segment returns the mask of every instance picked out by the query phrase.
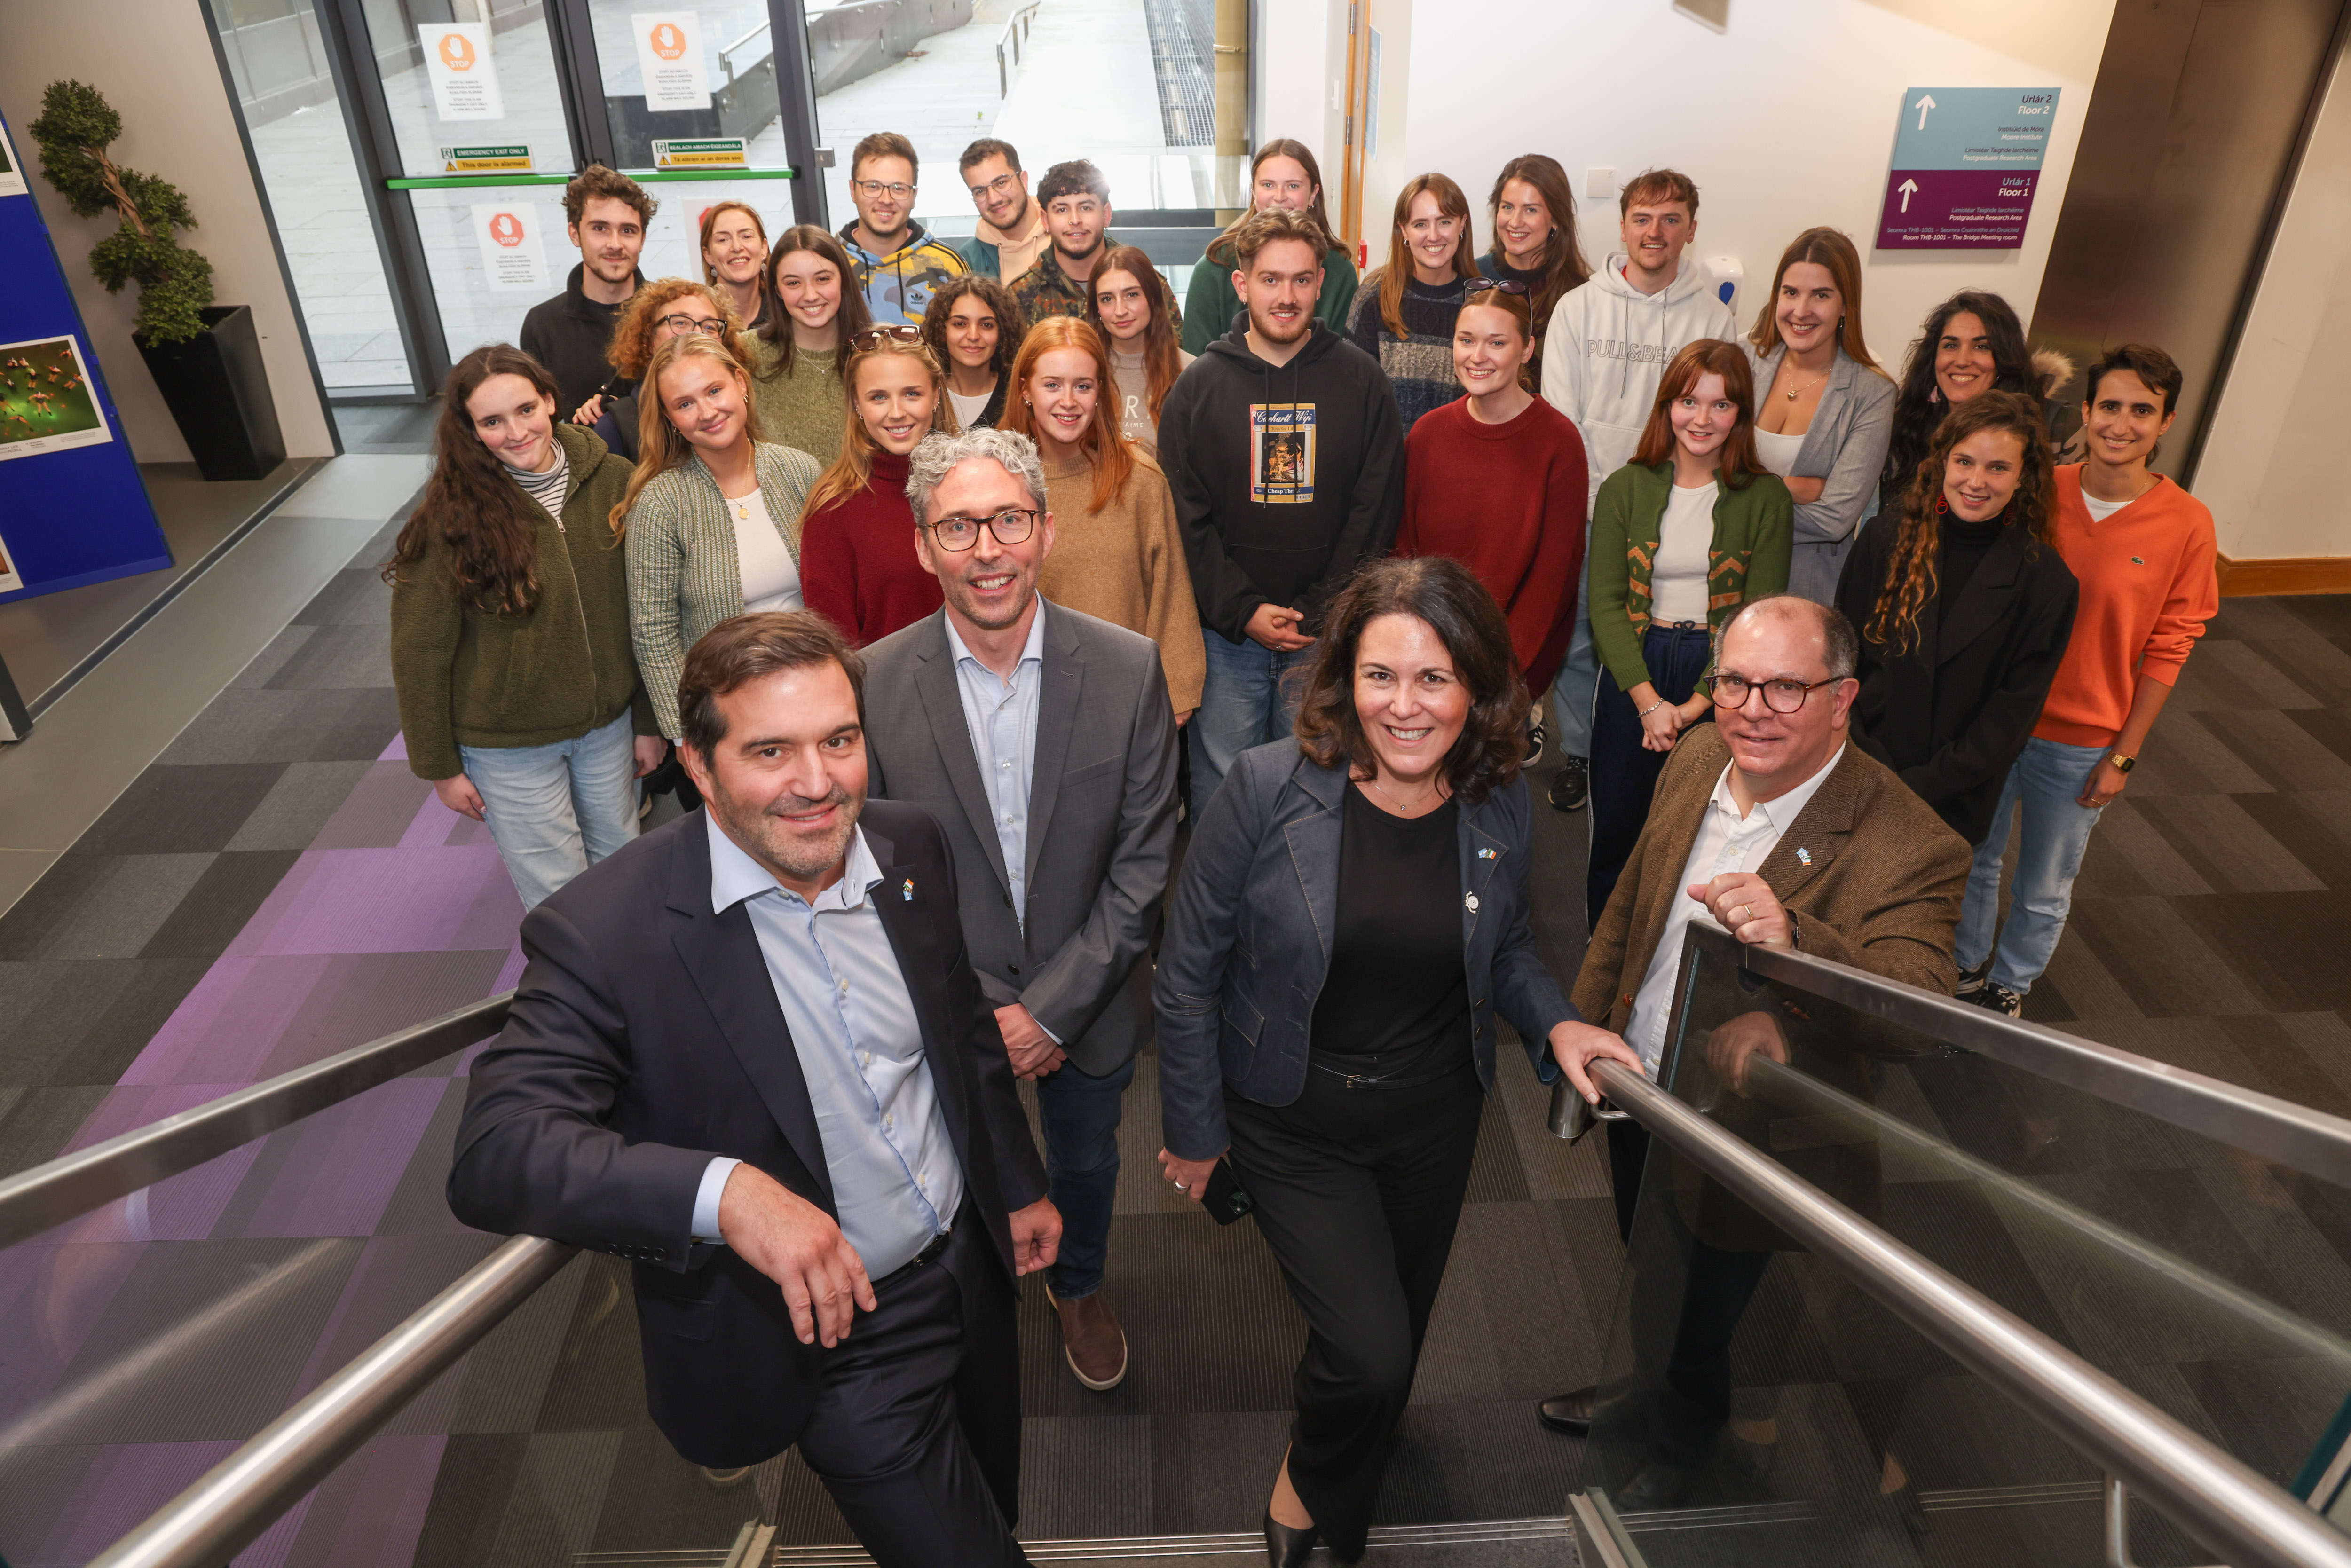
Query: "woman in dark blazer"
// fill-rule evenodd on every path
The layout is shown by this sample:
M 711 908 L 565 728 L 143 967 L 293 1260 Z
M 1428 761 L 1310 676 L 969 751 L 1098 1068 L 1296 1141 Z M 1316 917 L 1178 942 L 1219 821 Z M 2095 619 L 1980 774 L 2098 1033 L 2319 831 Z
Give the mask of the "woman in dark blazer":
M 1228 1161 L 1311 1329 L 1297 1377 L 1298 1410 L 1265 1521 L 1270 1563 L 1302 1563 L 1319 1534 L 1342 1563 L 1361 1558 L 1390 1439 L 1403 1411 L 1466 1191 L 1484 1094 L 1494 1080 L 1496 1017 L 1512 1024 L 1534 1058 L 1577 1015 L 1537 954 L 1528 918 L 1531 829 L 1521 765 L 1528 707 L 1503 612 L 1466 567 L 1447 558 L 1368 562 L 1330 606 L 1294 739 L 1246 751 L 1198 821 L 1172 905 L 1155 988 L 1167 1178 L 1196 1202 L 1220 1155 Z
M 1852 712 L 1854 736 L 1972 845 L 1984 840 L 2007 772 L 2030 737 L 2065 652 L 2076 610 L 2079 585 L 2054 546 L 2054 462 L 2039 403 L 2022 394 L 1994 391 L 1954 408 L 1944 419 L 1896 513 L 1871 519 L 1844 569 L 1835 602 L 1861 632 L 1860 691 Z

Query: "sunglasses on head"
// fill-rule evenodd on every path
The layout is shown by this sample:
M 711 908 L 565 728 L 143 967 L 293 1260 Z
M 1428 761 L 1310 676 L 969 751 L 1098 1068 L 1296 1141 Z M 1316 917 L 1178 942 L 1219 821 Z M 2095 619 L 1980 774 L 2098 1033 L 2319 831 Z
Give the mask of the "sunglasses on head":
M 1529 291 L 1524 284 L 1511 279 L 1480 278 L 1470 281 L 1465 287 L 1465 296 L 1497 290 L 1509 294 L 1525 296 Z
M 852 335 L 850 340 L 853 349 L 865 349 L 874 347 L 886 340 L 913 344 L 920 343 L 922 340 L 920 329 L 910 325 L 875 325 Z

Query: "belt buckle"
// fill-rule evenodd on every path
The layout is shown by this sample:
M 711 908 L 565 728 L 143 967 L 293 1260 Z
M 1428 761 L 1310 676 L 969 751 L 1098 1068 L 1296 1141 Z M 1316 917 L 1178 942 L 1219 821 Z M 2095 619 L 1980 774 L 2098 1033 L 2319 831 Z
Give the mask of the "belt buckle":
M 1343 1087 L 1352 1090 L 1378 1082 L 1377 1078 L 1354 1073 L 1344 1074 Z

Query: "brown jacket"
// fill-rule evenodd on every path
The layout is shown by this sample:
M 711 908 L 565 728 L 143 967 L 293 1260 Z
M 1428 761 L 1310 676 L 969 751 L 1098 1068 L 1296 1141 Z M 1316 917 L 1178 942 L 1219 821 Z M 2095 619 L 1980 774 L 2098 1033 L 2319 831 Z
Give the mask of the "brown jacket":
M 1970 847 L 1887 768 L 1849 743 L 1834 770 L 1759 869 L 1774 894 L 1798 918 L 1798 950 L 1948 996 L 1956 985 L 1953 942 L 1971 857 Z M 1673 901 L 1687 896 L 1681 873 L 1729 751 L 1716 725 L 1704 722 L 1685 732 L 1660 776 L 1645 829 L 1590 940 L 1572 999 L 1584 1019 L 1621 1032 Z

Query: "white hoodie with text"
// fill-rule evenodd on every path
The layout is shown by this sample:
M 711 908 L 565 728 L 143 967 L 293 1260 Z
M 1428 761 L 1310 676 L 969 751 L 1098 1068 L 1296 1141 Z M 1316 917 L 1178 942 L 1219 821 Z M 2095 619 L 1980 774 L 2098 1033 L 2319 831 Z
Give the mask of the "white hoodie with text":
M 1644 294 L 1625 280 L 1626 255 L 1615 252 L 1592 277 L 1560 299 L 1545 329 L 1541 389 L 1544 399 L 1576 423 L 1586 450 L 1592 504 L 1605 476 L 1630 462 L 1647 422 L 1665 369 L 1684 345 L 1703 339 L 1735 340 L 1737 329 L 1729 308 L 1716 296 L 1714 281 L 1697 259 L 1685 254 L 1674 281 L 1656 295 Z

